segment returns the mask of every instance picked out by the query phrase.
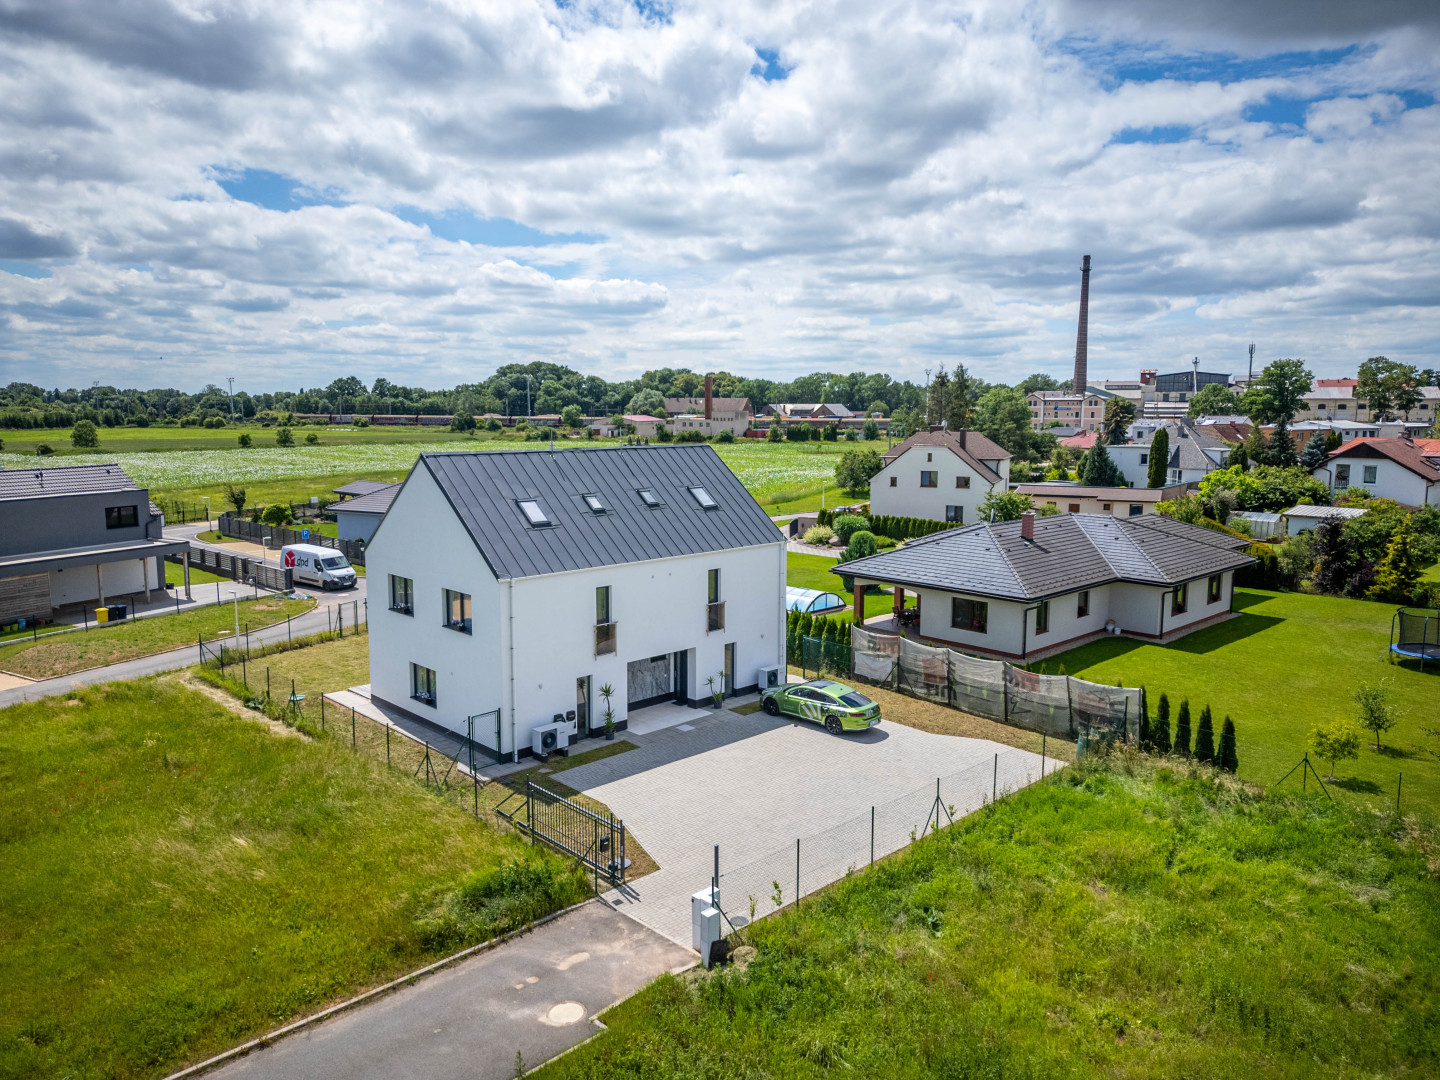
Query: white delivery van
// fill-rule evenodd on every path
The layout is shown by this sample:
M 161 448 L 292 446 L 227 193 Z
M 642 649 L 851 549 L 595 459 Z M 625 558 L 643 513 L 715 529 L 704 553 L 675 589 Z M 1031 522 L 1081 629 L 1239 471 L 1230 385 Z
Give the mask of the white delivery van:
M 292 570 L 294 582 L 319 586 L 326 590 L 333 588 L 339 589 L 356 587 L 357 575 L 342 553 L 331 548 L 307 544 L 297 544 L 284 547 L 281 552 L 282 565 Z

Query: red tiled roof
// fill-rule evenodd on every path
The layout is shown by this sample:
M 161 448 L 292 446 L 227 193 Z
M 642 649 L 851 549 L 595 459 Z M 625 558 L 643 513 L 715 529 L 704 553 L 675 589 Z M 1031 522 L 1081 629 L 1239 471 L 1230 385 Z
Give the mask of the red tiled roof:
M 1440 481 L 1440 461 L 1434 453 L 1421 446 L 1419 442 L 1436 443 L 1440 440 L 1420 440 L 1414 441 L 1396 438 L 1361 437 L 1347 442 L 1329 454 L 1329 458 L 1333 459 L 1358 453 L 1357 456 L 1372 456 L 1376 453 L 1392 460 L 1428 481 Z
M 1058 445 L 1085 450 L 1091 450 L 1098 438 L 1098 432 L 1084 432 L 1058 440 Z

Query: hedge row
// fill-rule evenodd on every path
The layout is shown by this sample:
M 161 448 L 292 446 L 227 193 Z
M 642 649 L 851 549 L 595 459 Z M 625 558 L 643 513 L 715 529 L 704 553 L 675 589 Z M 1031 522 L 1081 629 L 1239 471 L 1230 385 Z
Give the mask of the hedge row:
M 792 611 L 787 612 L 786 644 L 788 661 L 798 665 L 815 666 L 818 658 L 818 666 L 833 674 L 848 674 L 851 669 L 851 642 L 850 629 L 852 622 L 850 615 L 814 615 Z M 805 637 L 820 638 L 820 657 L 810 655 L 807 665 L 803 650 L 803 641 Z

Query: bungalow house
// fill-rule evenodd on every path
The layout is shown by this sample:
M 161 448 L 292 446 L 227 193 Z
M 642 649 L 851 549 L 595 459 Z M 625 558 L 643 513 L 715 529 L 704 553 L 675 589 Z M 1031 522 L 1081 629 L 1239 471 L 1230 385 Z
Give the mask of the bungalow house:
M 1041 517 L 1029 511 L 1018 520 L 948 530 L 906 543 L 903 547 L 836 566 L 832 572 L 853 575 L 857 598 L 867 583 L 894 586 L 897 611 L 908 589 L 916 595 L 920 637 L 975 652 L 1020 661 L 1037 652 L 1051 653 L 1108 630 L 1150 639 L 1167 639 L 1230 614 L 1234 571 L 1255 561 L 1242 551 L 1249 541 L 1155 515 L 1135 517 L 1077 514 Z
M 355 540 L 365 543 L 369 541 L 399 490 L 400 484 L 377 484 L 367 492 L 332 505 L 331 509 L 336 517 L 338 538 L 342 540 Z
M 885 456 L 883 468 L 870 480 L 871 510 L 874 514 L 963 523 L 976 521 L 980 505 L 991 490 L 1008 490 L 1011 454 L 981 434 L 962 429 L 954 432 L 943 430 L 917 432 L 892 448 Z
M 189 541 L 163 539 L 164 517 L 143 490 L 116 464 L 91 465 L 0 471 L 0 625 L 9 625 L 21 620 L 49 620 L 56 609 L 73 604 L 105 606 L 130 595 L 150 601 L 152 590 L 165 589 L 164 556 L 189 552 Z
M 500 757 L 530 753 L 533 730 L 563 716 L 571 739 L 599 733 L 605 707 L 600 688 L 613 687 L 610 704 L 619 729 L 640 709 L 663 702 L 700 703 L 716 692 L 737 693 L 756 687 L 765 671 L 784 664 L 785 537 L 708 444 L 422 454 L 367 546 L 367 576 L 376 594 L 369 621 L 372 701 L 464 735 L 470 717 L 488 716 L 474 739 Z
M 1401 438 L 1362 438 L 1354 439 L 1331 452 L 1326 461 L 1312 470 L 1312 475 L 1326 483 L 1334 493 L 1340 494 L 1350 487 L 1364 487 L 1372 496 L 1392 499 L 1406 505 L 1440 504 L 1440 448 L 1431 448 L 1436 440 L 1416 440 Z

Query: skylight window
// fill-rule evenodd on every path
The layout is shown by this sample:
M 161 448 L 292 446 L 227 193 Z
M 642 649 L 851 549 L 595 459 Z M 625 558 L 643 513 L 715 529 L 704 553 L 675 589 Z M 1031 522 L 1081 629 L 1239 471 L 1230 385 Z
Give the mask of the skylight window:
M 700 507 L 706 510 L 714 509 L 718 508 L 718 504 L 703 486 L 693 486 L 688 489 Z
M 517 503 L 532 528 L 537 528 L 547 527 L 553 524 L 536 500 L 522 500 Z
M 658 498 L 651 489 L 645 488 L 638 491 L 639 496 L 647 507 L 652 508 L 659 508 L 662 504 Z
M 596 515 L 606 512 L 606 508 L 601 500 L 597 495 L 591 494 L 584 494 L 582 498 L 589 510 Z

